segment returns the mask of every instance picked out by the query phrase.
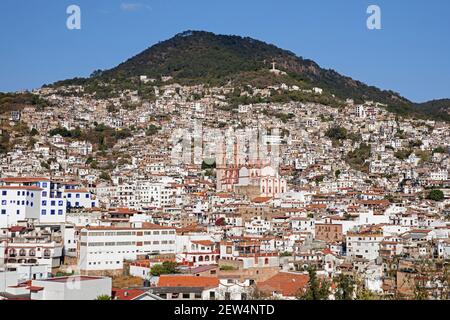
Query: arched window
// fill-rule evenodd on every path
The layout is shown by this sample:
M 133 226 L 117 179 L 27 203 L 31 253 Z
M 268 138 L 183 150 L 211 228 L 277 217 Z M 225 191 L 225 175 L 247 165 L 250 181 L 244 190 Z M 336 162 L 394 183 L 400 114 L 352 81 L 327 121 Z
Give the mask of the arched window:
M 265 265 L 269 264 L 269 259 L 267 258 L 265 258 L 265 262 L 264 260 Z
M 19 252 L 19 256 L 23 256 L 21 257 L 26 256 L 26 251 L 23 249 L 22 248 Z
M 16 250 L 14 249 L 10 249 L 9 252 L 10 257 L 11 256 L 15 256 L 16 254 Z
M 205 261 L 210 261 L 210 257 L 209 256 L 205 256 Z
M 29 254 L 29 256 L 35 256 L 36 254 L 34 249 L 30 249 Z
M 44 256 L 46 257 L 50 257 L 51 252 L 50 251 L 49 249 L 45 249 L 44 252 Z
M 199 257 L 198 261 L 201 262 L 203 261 L 203 256 L 199 256 Z

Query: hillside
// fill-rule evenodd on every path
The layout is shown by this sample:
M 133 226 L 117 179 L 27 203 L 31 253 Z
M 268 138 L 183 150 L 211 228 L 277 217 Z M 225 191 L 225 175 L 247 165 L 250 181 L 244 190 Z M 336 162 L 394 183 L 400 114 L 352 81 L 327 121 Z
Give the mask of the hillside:
M 198 31 L 186 31 L 168 40 L 155 45 L 116 67 L 103 73 L 102 76 L 109 78 L 134 77 L 141 75 L 146 75 L 157 78 L 163 75 L 173 76 L 176 80 L 194 83 L 223 83 L 238 78 L 235 76 L 242 73 L 270 68 L 273 61 L 277 63 L 277 68 L 288 73 L 289 77 L 327 89 L 341 98 L 352 97 L 358 101 L 367 100 L 375 100 L 388 104 L 395 104 L 408 103 L 409 101 L 392 92 L 380 90 L 339 74 L 333 70 L 323 69 L 313 61 L 297 57 L 294 53 L 254 39 L 237 36 L 217 35 L 208 32 Z
M 358 103 L 368 100 L 372 100 L 388 105 L 390 110 L 405 116 L 411 115 L 421 117 L 439 119 L 446 114 L 442 109 L 432 107 L 429 112 L 426 105 L 416 105 L 407 99 L 392 91 L 381 90 L 340 74 L 333 70 L 321 68 L 316 62 L 297 56 L 291 52 L 252 38 L 236 36 L 220 35 L 202 31 L 187 31 L 177 35 L 170 39 L 159 43 L 147 49 L 114 68 L 106 71 L 97 71 L 88 79 L 75 79 L 58 82 L 54 85 L 81 84 L 91 88 L 90 92 L 103 93 L 99 96 L 107 96 L 108 92 L 113 87 L 117 89 L 136 88 L 129 81 L 143 75 L 158 79 L 162 76 L 172 76 L 175 82 L 183 84 L 207 84 L 216 85 L 231 84 L 239 87 L 244 84 L 261 85 L 270 85 L 282 82 L 303 86 L 319 86 L 342 100 L 352 98 Z M 288 73 L 282 77 L 273 77 L 267 72 L 271 67 L 271 62 L 276 62 L 277 68 Z M 109 88 L 99 86 L 100 81 L 114 84 Z
M 438 100 L 434 100 L 423 103 L 415 104 L 414 108 L 418 114 L 423 114 L 433 118 L 439 118 L 444 121 L 450 121 L 450 99 L 442 99 Z

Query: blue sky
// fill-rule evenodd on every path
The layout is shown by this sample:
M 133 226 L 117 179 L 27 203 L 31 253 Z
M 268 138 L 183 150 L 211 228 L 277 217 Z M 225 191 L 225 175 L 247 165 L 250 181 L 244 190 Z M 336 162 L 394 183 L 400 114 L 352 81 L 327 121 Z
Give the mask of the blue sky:
M 253 37 L 290 50 L 303 57 L 313 59 L 323 67 L 334 69 L 343 74 L 384 89 L 391 89 L 416 102 L 440 98 L 450 98 L 450 0 L 314 0 L 144 0 L 0 0 L 0 91 L 11 91 L 36 88 L 44 84 L 77 76 L 87 76 L 95 69 L 106 69 L 114 66 L 156 43 L 188 29 L 209 31 L 222 34 L 234 34 Z M 72 4 L 80 5 L 82 14 L 82 30 L 71 30 L 66 29 L 66 8 Z M 368 30 L 366 26 L 367 8 L 371 3 L 380 6 L 382 14 L 382 30 Z

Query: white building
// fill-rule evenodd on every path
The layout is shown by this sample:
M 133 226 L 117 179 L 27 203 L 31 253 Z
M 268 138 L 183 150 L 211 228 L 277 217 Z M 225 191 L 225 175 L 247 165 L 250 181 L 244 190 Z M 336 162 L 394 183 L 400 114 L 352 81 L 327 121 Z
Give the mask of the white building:
M 73 207 L 78 208 L 82 207 L 83 208 L 90 208 L 97 207 L 98 205 L 97 201 L 95 198 L 88 190 L 84 189 L 69 189 L 71 190 L 66 190 L 64 191 L 66 200 L 67 202 L 67 207 L 69 208 Z
M 370 260 L 375 260 L 379 255 L 380 243 L 384 237 L 381 233 L 355 233 L 349 232 L 346 237 L 347 245 L 347 256 L 351 257 L 362 258 Z
M 55 242 L 37 241 L 27 241 L 20 239 L 15 239 L 14 237 L 13 241 L 5 239 L 0 242 L 0 265 L 6 265 L 9 267 L 16 267 L 23 264 L 30 264 L 45 265 L 51 268 L 56 268 L 60 266 L 62 257 L 63 245 Z
M 434 171 L 430 172 L 430 178 L 431 180 L 440 181 L 444 181 L 448 180 L 448 171 L 446 170 L 436 170 L 438 171 Z
M 110 270 L 123 270 L 123 260 L 136 260 L 138 255 L 159 254 L 174 254 L 176 245 L 175 242 L 176 235 L 175 228 L 168 227 L 147 223 L 137 223 L 130 227 L 88 227 L 81 230 L 80 235 L 80 244 L 79 267 L 82 272 Z
M 26 211 L 26 214 L 38 218 L 41 223 L 64 223 L 66 214 L 66 201 L 63 196 L 62 191 L 58 190 L 58 185 L 45 178 L 5 178 L 0 180 L 0 184 L 2 189 L 1 193 L 2 208 L 0 212 L 0 216 L 8 216 L 11 218 L 12 214 L 18 216 L 22 215 L 22 211 Z M 5 220 L 0 217 L 0 223 Z M 3 203 L 8 207 L 3 208 Z M 39 215 L 35 216 L 38 211 Z M 7 212 L 12 213 L 7 215 Z
M 98 277 L 76 276 L 71 277 L 62 277 L 43 280 L 33 280 L 30 288 L 31 294 L 31 300 L 95 300 L 101 296 L 111 296 L 112 292 L 112 279 L 108 277 Z
M 3 228 L 16 225 L 18 221 L 23 221 L 29 219 L 34 219 L 38 220 L 40 217 L 40 206 L 42 189 L 34 186 L 2 186 L 0 189 L 0 227 Z

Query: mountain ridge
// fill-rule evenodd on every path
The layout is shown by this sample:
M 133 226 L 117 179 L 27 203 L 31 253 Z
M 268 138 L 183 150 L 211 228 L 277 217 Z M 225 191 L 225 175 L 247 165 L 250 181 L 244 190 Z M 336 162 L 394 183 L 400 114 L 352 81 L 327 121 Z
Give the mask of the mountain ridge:
M 448 112 L 449 107 L 439 108 L 434 107 L 431 113 L 423 112 L 429 102 L 417 104 L 391 90 L 383 90 L 343 75 L 332 69 L 324 69 L 311 59 L 305 59 L 292 52 L 253 38 L 234 35 L 220 35 L 204 31 L 189 30 L 178 34 L 171 38 L 153 45 L 115 67 L 104 71 L 97 71 L 88 79 L 79 78 L 56 82 L 55 86 L 73 83 L 89 84 L 93 81 L 113 82 L 119 79 L 136 78 L 143 75 L 153 78 L 159 78 L 163 75 L 173 77 L 175 82 L 183 84 L 213 84 L 240 83 L 243 78 L 251 84 L 253 74 L 271 69 L 271 63 L 275 62 L 277 67 L 288 75 L 284 78 L 300 85 L 320 87 L 342 100 L 353 98 L 357 104 L 368 100 L 379 102 L 386 105 L 390 111 L 405 115 L 424 116 L 436 119 L 442 117 L 450 120 Z M 273 80 L 268 77 L 261 83 L 270 84 Z M 260 74 L 260 79 L 265 76 Z

